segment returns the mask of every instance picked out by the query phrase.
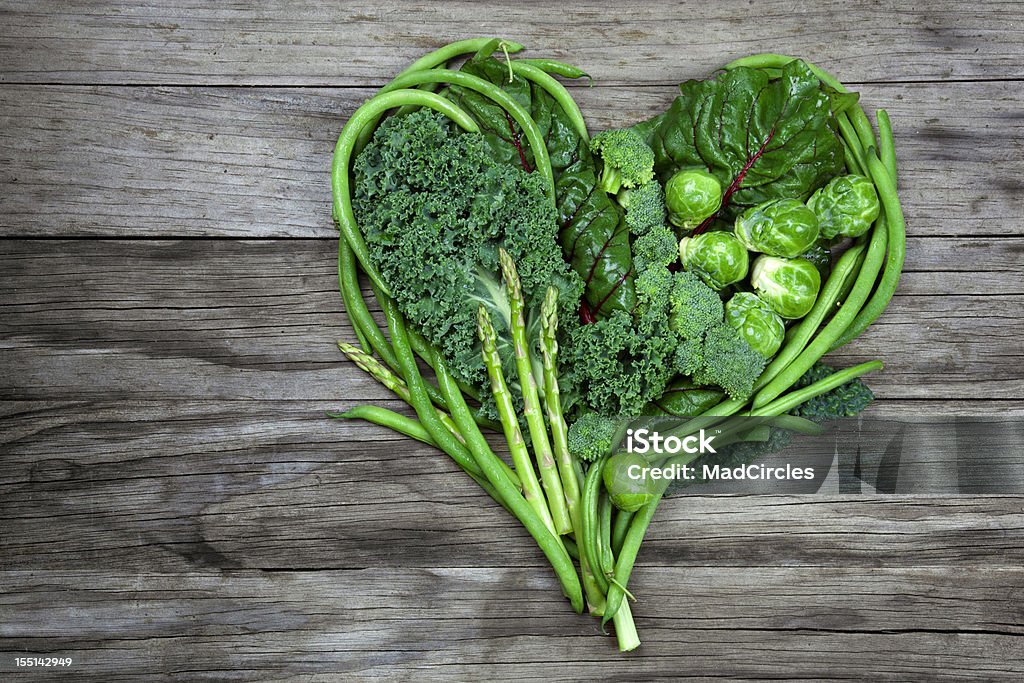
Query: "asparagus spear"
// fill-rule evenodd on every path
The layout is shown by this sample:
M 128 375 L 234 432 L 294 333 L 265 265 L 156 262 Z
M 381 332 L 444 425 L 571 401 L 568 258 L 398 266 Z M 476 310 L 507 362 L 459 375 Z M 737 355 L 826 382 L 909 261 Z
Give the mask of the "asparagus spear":
M 482 304 L 478 310 L 478 333 L 482 343 L 482 354 L 506 439 L 525 499 L 537 513 L 548 528 L 557 538 L 558 534 L 543 495 L 526 446 L 513 405 L 512 397 L 505 380 L 496 344 L 496 334 L 486 309 Z
M 524 311 L 525 305 L 520 280 L 511 256 L 503 249 L 499 249 L 499 259 L 507 290 L 510 308 L 510 329 L 513 345 L 515 362 L 524 404 L 524 415 L 530 432 L 531 440 L 548 506 L 557 534 L 571 533 L 573 529 L 567 509 L 565 495 L 550 443 L 543 415 L 536 381 L 533 372 L 526 330 Z
M 544 378 L 544 401 L 547 412 L 553 444 L 570 520 L 579 541 L 583 528 L 581 505 L 581 469 L 569 449 L 567 441 L 568 430 L 562 410 L 557 373 L 557 315 L 558 289 L 552 286 L 548 288 L 541 310 L 541 329 L 539 338 Z M 603 612 L 605 601 L 604 593 L 598 585 L 585 553 L 580 552 L 580 566 L 583 585 L 591 612 L 598 615 Z

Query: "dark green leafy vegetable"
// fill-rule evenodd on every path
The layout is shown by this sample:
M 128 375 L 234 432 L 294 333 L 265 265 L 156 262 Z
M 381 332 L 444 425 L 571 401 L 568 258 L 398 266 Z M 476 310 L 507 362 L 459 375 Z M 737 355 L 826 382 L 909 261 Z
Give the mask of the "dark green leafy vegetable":
M 778 70 L 738 67 L 704 81 L 690 80 L 680 86 L 681 92 L 667 112 L 636 127 L 655 151 L 655 170 L 665 181 L 681 168 L 704 168 L 717 177 L 724 189 L 721 209 L 717 214 L 729 219 L 745 208 L 776 198 L 807 198 L 812 191 L 843 170 L 843 153 L 832 123 L 833 95 L 801 60 L 794 60 Z M 712 215 L 696 231 L 706 230 Z
M 582 288 L 579 278 L 568 268 L 559 249 L 554 212 L 545 195 L 540 177 L 495 161 L 482 135 L 459 132 L 444 116 L 425 110 L 386 119 L 354 164 L 355 180 L 353 207 L 375 263 L 391 288 L 401 312 L 444 354 L 455 377 L 474 386 L 487 387 L 476 329 L 476 308 L 483 303 L 491 314 L 499 336 L 499 351 L 511 364 L 511 346 L 508 333 L 509 305 L 499 275 L 498 247 L 503 247 L 517 260 L 530 311 L 536 313 L 548 285 L 557 286 L 563 301 L 578 301 Z M 540 318 L 535 314 L 527 321 L 534 339 Z M 567 326 L 575 324 L 571 303 L 564 318 Z

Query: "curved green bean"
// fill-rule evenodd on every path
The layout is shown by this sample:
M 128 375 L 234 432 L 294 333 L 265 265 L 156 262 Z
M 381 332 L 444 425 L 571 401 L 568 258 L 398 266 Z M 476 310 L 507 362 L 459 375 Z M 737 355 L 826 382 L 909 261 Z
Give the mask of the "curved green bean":
M 516 53 L 523 49 L 523 45 L 510 41 L 506 41 L 496 38 L 480 37 L 450 43 L 421 57 L 397 74 L 396 78 L 417 71 L 436 68 L 460 56 L 477 52 L 486 48 L 493 43 L 502 43 L 508 53 Z M 360 132 L 355 148 L 356 154 L 363 149 L 368 142 L 383 113 L 383 112 L 370 122 L 366 129 Z M 399 113 L 407 113 L 415 105 L 404 105 L 399 109 Z
M 576 539 L 582 553 L 586 558 L 600 593 L 605 594 L 609 589 L 607 578 L 601 570 L 602 566 L 598 535 L 598 501 L 601 484 L 602 469 L 608 456 L 604 456 L 591 464 L 586 475 L 581 496 L 581 513 L 582 527 Z
M 887 111 L 883 109 L 879 109 L 876 113 L 876 118 L 879 130 L 879 156 L 889 173 L 893 182 L 893 186 L 898 188 L 898 177 L 893 133 L 891 123 Z
M 842 335 L 832 342 L 829 350 L 834 350 L 844 345 L 858 336 L 884 312 L 892 298 L 898 285 L 905 259 L 906 239 L 904 218 L 894 183 L 883 163 L 872 154 L 868 158 L 872 178 L 875 182 L 886 218 L 888 238 L 888 253 L 882 276 L 870 300 L 859 312 L 854 320 L 847 326 Z
M 426 390 L 424 381 L 417 366 L 415 357 L 409 344 L 404 322 L 394 302 L 385 296 L 381 302 L 387 322 L 395 353 L 398 360 L 401 372 L 410 391 L 411 403 L 421 422 L 437 446 L 447 453 L 465 470 L 478 477 L 482 477 L 483 473 L 465 446 L 448 429 L 439 418 Z
M 390 296 L 390 291 L 370 259 L 369 251 L 357 225 L 351 205 L 349 167 L 355 142 L 359 133 L 369 122 L 388 109 L 405 104 L 413 104 L 429 107 L 451 118 L 463 129 L 473 132 L 479 132 L 479 126 L 467 113 L 446 99 L 435 94 L 414 90 L 396 90 L 370 99 L 357 109 L 349 119 L 338 138 L 332 162 L 332 198 L 333 212 L 341 232 L 348 242 L 364 271 L 383 293 Z
M 570 121 L 577 133 L 585 142 L 589 142 L 589 135 L 583 115 L 576 102 L 566 88 L 554 78 L 543 70 L 522 60 L 513 60 L 510 65 L 514 73 L 523 78 L 536 84 L 548 93 L 561 107 L 568 116 Z
M 358 284 L 353 257 L 345 239 L 339 235 L 338 258 L 337 266 L 339 291 L 341 295 L 344 309 L 362 349 L 367 352 L 372 352 L 372 346 L 361 326 L 356 322 L 354 310 L 358 304 L 355 300 L 358 290 Z M 361 294 L 358 299 L 362 300 Z

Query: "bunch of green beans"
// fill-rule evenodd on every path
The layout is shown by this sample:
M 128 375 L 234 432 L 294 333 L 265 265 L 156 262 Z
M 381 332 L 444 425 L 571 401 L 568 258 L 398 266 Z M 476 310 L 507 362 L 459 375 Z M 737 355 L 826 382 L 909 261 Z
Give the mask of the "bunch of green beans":
M 454 42 L 418 59 L 354 112 L 337 140 L 332 165 L 332 212 L 339 229 L 338 276 L 341 298 L 360 346 L 338 343 L 345 355 L 413 408 L 416 419 L 375 406 L 358 406 L 333 417 L 369 420 L 441 450 L 524 525 L 553 568 L 567 598 L 578 613 L 588 606 L 591 613 L 613 622 L 620 649 L 629 651 L 640 644 L 630 608 L 628 583 L 642 541 L 664 492 L 663 487 L 637 512 L 615 510 L 601 480 L 606 457 L 584 469 L 568 448 L 557 377 L 557 290 L 550 289 L 541 312 L 542 327 L 539 340 L 526 340 L 519 280 L 511 259 L 502 252 L 501 267 L 513 310 L 511 328 L 515 350 L 515 373 L 522 391 L 532 457 L 516 414 L 485 308 L 480 308 L 479 327 L 486 366 L 501 418 L 500 424 L 479 419 L 466 398 L 480 399 L 475 390 L 454 380 L 441 354 L 406 323 L 371 258 L 351 206 L 351 163 L 386 114 L 427 107 L 442 113 L 466 131 L 477 132 L 480 126 L 466 111 L 433 90 L 444 84 L 476 92 L 506 111 L 523 132 L 551 203 L 555 202 L 554 177 L 543 136 L 529 112 L 499 86 L 467 73 L 448 69 L 446 64 L 466 54 L 517 53 L 523 46 L 491 37 Z M 896 191 L 896 160 L 890 120 L 884 111 L 877 112 L 879 139 L 862 109 L 854 103 L 835 115 L 848 170 L 868 176 L 874 183 L 883 208 L 871 234 L 859 239 L 839 257 L 811 312 L 787 334 L 785 344 L 760 377 L 750 400 L 725 400 L 672 431 L 681 437 L 717 423 L 725 435 L 734 430 L 729 416 L 769 417 L 782 415 L 804 402 L 882 366 L 877 360 L 841 370 L 804 388 L 792 389 L 797 381 L 822 355 L 854 339 L 882 313 L 896 289 L 905 253 L 904 221 Z M 583 116 L 570 94 L 553 75 L 569 78 L 589 77 L 576 67 L 547 59 L 509 59 L 509 75 L 525 79 L 552 96 L 583 140 L 589 139 Z M 794 58 L 763 53 L 724 66 L 779 69 Z M 387 333 L 378 326 L 360 289 L 359 270 L 366 274 L 387 324 Z M 481 428 L 504 432 L 514 468 L 495 455 Z M 821 81 L 842 94 L 847 91 L 834 77 L 809 64 Z M 420 360 L 433 371 L 434 381 L 423 375 Z M 539 347 L 542 361 L 536 366 L 530 356 Z M 697 456 L 672 457 L 677 465 Z

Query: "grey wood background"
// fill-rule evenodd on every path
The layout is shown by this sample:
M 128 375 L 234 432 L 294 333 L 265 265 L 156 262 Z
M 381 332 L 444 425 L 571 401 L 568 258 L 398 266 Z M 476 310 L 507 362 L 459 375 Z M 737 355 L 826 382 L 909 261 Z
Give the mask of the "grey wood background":
M 329 422 L 323 412 L 369 401 L 399 406 L 338 355 L 333 341 L 350 337 L 336 290 L 328 169 L 333 141 L 353 108 L 412 59 L 449 40 L 495 34 L 524 42 L 532 55 L 565 58 L 594 74 L 595 87 L 573 87 L 593 129 L 632 122 L 669 103 L 674 84 L 756 51 L 790 52 L 818 63 L 858 89 L 867 107 L 885 106 L 894 118 L 909 236 L 906 272 L 889 312 L 865 335 L 833 357 L 838 366 L 883 357 L 887 372 L 873 377 L 876 415 L 1024 414 L 1022 351 L 1024 171 L 1024 36 L 1018 2 L 854 2 L 565 3 L 379 2 L 0 2 L 0 598 L 0 677 L 87 680 L 613 679 L 1020 680 L 1024 670 L 1024 497 L 692 497 L 663 504 L 633 574 L 642 649 L 622 656 L 593 620 L 573 615 L 527 535 L 438 453 L 368 424 Z M 68 670 L 18 670 L 15 655 L 73 656 Z

